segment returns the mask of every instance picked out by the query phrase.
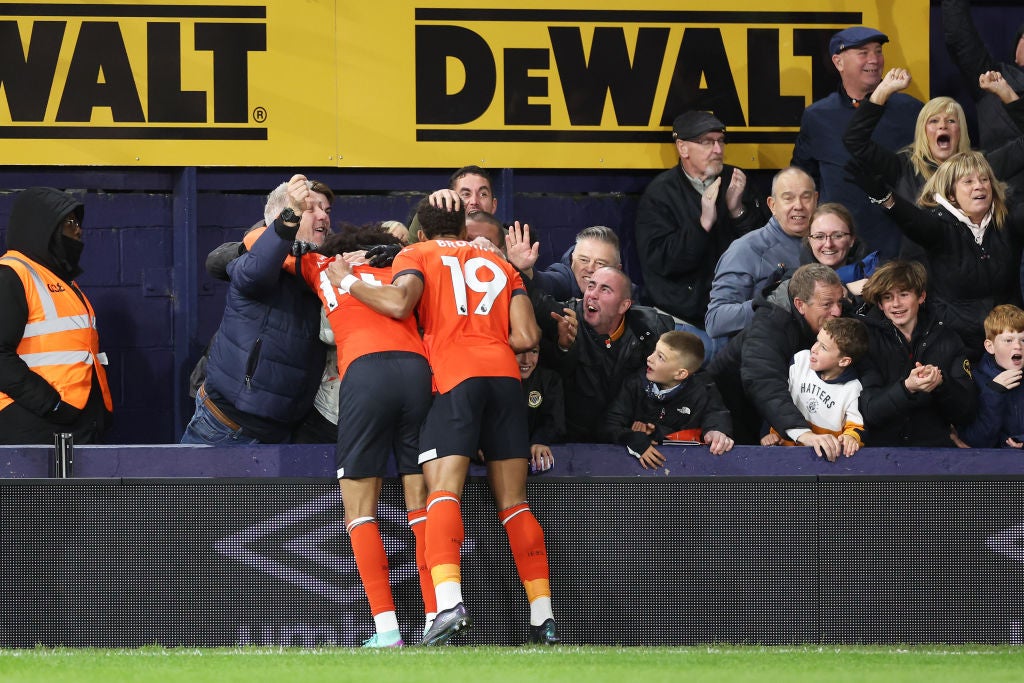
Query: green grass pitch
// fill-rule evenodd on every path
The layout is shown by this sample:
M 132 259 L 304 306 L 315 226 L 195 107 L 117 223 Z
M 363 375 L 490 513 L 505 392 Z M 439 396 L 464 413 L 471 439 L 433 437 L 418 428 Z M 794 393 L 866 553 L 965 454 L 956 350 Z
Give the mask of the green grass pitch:
M 897 647 L 742 647 L 738 646 L 659 648 L 576 647 L 541 648 L 479 647 L 408 648 L 375 651 L 350 648 L 314 649 L 168 649 L 155 647 L 132 650 L 77 649 L 0 650 L 0 680 L 4 683 L 208 683 L 317 683 L 425 681 L 431 683 L 580 683 L 681 681 L 687 683 L 713 682 L 860 683 L 991 683 L 1024 681 L 1024 646 L 927 646 Z

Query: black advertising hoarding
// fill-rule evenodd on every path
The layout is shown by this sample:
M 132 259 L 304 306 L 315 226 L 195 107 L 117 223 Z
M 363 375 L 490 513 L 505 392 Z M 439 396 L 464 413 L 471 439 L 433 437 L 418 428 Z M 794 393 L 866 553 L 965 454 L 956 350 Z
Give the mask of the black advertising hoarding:
M 551 561 L 554 606 L 565 642 L 577 644 L 670 645 L 721 642 L 777 644 L 859 642 L 1019 642 L 1022 588 L 1017 526 L 1022 525 L 1021 478 L 792 478 L 549 479 L 531 482 L 530 503 L 544 527 Z M 0 648 L 42 645 L 101 646 L 357 645 L 370 635 L 372 624 L 343 525 L 340 498 L 334 482 L 311 480 L 5 480 L 0 488 Z M 470 479 L 465 496 L 464 596 L 476 623 L 461 643 L 515 645 L 525 641 L 528 606 L 483 480 Z M 417 642 L 423 623 L 412 544 L 397 484 L 386 482 L 380 524 L 391 562 L 396 601 L 405 642 Z

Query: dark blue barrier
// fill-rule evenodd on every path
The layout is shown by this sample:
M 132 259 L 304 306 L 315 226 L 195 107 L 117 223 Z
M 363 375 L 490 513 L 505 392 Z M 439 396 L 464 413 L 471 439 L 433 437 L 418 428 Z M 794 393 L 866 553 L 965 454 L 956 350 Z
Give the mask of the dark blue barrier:
M 714 477 L 869 476 L 1024 475 L 1024 452 L 1014 449 L 864 448 L 854 456 L 831 463 L 816 456 L 811 448 L 795 448 L 738 446 L 722 456 L 712 456 L 705 447 L 665 446 L 661 449 L 667 460 L 663 468 L 645 470 L 623 447 L 601 444 L 570 444 L 554 447 L 555 465 L 551 471 L 534 477 L 643 476 Z M 114 445 L 110 446 L 79 446 L 74 449 L 74 476 L 83 478 L 252 477 L 291 478 L 334 478 L 333 445 L 236 446 L 228 448 L 170 445 Z M 53 448 L 40 446 L 0 447 L 0 478 L 46 478 Z M 483 474 L 483 468 L 475 465 L 471 474 Z
M 567 644 L 675 645 L 717 642 L 781 644 L 808 643 L 1021 642 L 1022 623 L 1024 455 L 1014 450 L 869 449 L 831 464 L 807 448 L 739 447 L 719 457 L 702 447 L 665 446 L 666 467 L 645 471 L 621 446 L 573 444 L 555 448 L 555 470 L 531 477 L 529 499 L 547 537 L 556 610 Z M 345 531 L 331 445 L 215 448 L 172 446 L 85 446 L 74 449 L 74 479 L 47 478 L 53 447 L 0 447 L 0 648 L 45 645 L 131 647 L 155 643 L 173 646 L 288 645 L 356 645 L 369 634 L 370 620 Z M 518 644 L 525 638 L 527 605 L 484 479 L 472 476 L 465 489 L 464 595 L 478 625 L 463 641 L 475 644 Z M 402 631 L 412 643 L 423 626 L 418 586 L 400 484 L 388 479 L 378 516 L 389 552 Z
M 555 610 L 566 644 L 649 645 L 716 643 L 800 644 L 949 642 L 1022 643 L 1024 571 L 1024 476 L 554 477 L 541 476 L 530 483 L 530 505 L 545 530 Z M 66 645 L 71 647 L 358 645 L 373 626 L 345 530 L 339 487 L 328 478 L 126 478 L 0 479 L 0 648 Z M 475 625 L 461 643 L 517 645 L 525 641 L 528 610 L 485 480 L 473 476 L 464 489 L 463 593 Z M 377 517 L 389 556 L 400 625 L 407 642 L 416 642 L 424 627 L 413 545 L 398 481 L 387 479 Z

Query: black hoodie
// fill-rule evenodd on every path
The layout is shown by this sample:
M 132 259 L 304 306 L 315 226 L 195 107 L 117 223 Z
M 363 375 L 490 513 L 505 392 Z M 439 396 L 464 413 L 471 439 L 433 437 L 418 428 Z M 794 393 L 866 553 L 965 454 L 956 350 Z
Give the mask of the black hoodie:
M 7 235 L 7 249 L 19 251 L 49 269 L 68 282 L 81 273 L 76 256 L 66 252 L 60 228 L 63 219 L 73 212 L 80 222 L 84 219 L 84 205 L 68 193 L 50 187 L 31 187 L 21 192 L 15 201 L 11 211 Z
M 15 399 L 15 403 L 0 411 L 0 443 L 52 443 L 54 431 L 73 432 L 77 443 L 90 443 L 98 440 L 109 417 L 95 379 L 89 402 L 81 412 L 67 405 L 57 414 L 52 412 L 60 399 L 58 392 L 39 375 L 31 371 L 17 353 L 28 317 L 28 305 L 22 281 L 12 269 L 0 263 L 0 390 Z M 80 244 L 63 237 L 60 225 L 64 218 L 73 213 L 80 221 L 84 216 L 84 205 L 72 196 L 53 188 L 33 187 L 22 191 L 13 204 L 8 225 L 6 250 L 18 251 L 68 282 L 81 272 L 78 263 Z

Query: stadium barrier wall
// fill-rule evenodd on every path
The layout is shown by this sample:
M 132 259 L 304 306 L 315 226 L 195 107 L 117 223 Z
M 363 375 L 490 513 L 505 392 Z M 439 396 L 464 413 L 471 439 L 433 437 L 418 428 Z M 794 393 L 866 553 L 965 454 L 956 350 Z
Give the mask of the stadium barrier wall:
M 567 644 L 678 645 L 721 642 L 779 644 L 962 642 L 1020 643 L 1023 610 L 1024 460 L 1011 451 L 865 449 L 852 458 L 828 464 L 806 449 L 740 447 L 719 458 L 700 448 L 666 447 L 666 468 L 645 472 L 616 446 L 572 445 L 556 449 L 557 470 L 530 479 L 529 502 L 546 531 L 555 609 Z M 331 475 L 331 447 L 80 447 L 75 449 L 75 479 L 44 479 L 48 448 L 0 447 L 0 647 L 65 646 L 289 646 L 356 645 L 370 635 L 371 621 L 344 529 L 340 495 Z M 473 476 L 465 491 L 464 595 L 476 624 L 461 643 L 515 645 L 525 642 L 528 608 L 483 478 Z M 417 642 L 423 623 L 412 545 L 398 481 L 387 480 L 379 520 L 389 554 L 400 623 L 407 642 Z

